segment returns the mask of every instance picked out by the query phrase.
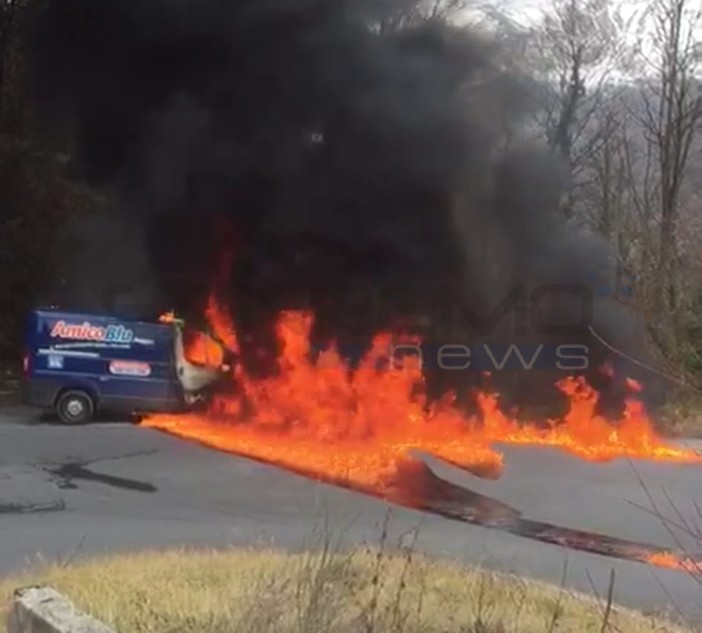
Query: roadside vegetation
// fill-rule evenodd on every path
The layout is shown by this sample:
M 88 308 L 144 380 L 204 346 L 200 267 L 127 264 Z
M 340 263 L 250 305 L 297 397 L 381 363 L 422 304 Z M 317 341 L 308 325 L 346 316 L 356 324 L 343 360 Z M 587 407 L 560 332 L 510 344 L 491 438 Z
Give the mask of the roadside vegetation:
M 20 403 L 20 375 L 18 369 L 10 367 L 5 368 L 0 364 L 0 406 L 10 406 Z
M 383 549 L 336 553 L 325 546 L 309 554 L 287 554 L 274 550 L 179 551 L 134 554 L 63 565 L 43 565 L 24 575 L 0 581 L 0 619 L 15 587 L 46 583 L 68 596 L 79 607 L 123 633 L 267 633 L 510 633 L 595 632 L 642 633 L 686 631 L 667 621 L 616 607 L 604 596 L 598 600 L 569 593 L 557 587 L 446 562 L 433 562 L 406 549 L 389 552 Z
M 681 390 L 669 398 L 668 402 L 659 413 L 662 428 L 666 429 L 674 436 L 698 439 L 702 437 L 702 394 Z

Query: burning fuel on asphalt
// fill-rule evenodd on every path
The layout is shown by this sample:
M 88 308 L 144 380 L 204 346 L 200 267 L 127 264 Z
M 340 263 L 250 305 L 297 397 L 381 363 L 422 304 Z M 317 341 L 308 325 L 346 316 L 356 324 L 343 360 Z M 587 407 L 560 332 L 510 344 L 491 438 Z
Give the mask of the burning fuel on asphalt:
M 685 462 L 700 461 L 696 452 L 671 446 L 657 436 L 641 402 L 636 398 L 640 386 L 633 383 L 621 419 L 609 421 L 596 413 L 598 395 L 583 378 L 564 377 L 557 386 L 569 399 L 569 409 L 561 420 L 551 420 L 547 427 L 517 421 L 500 411 L 498 395 L 484 390 L 475 394 L 480 413 L 469 417 L 457 406 L 452 393 L 437 401 L 427 400 L 425 379 L 413 356 L 401 367 L 383 365 L 393 335 L 380 332 L 358 367 L 352 370 L 333 347 L 313 360 L 309 354 L 313 315 L 305 312 L 284 312 L 276 325 L 281 355 L 277 360 L 278 372 L 263 379 L 249 376 L 240 365 L 235 373 L 231 393 L 216 394 L 207 415 L 159 416 L 148 417 L 144 424 L 230 451 L 286 467 L 319 478 L 367 491 L 392 487 L 402 463 L 413 460 L 412 451 L 422 451 L 484 476 L 498 476 L 503 466 L 501 456 L 490 443 L 539 444 L 560 447 L 584 459 L 603 461 L 624 456 Z M 228 315 L 213 297 L 207 311 L 214 334 L 236 352 L 239 338 Z M 203 335 L 194 339 L 187 353 L 192 361 L 218 366 L 223 361 L 220 346 Z

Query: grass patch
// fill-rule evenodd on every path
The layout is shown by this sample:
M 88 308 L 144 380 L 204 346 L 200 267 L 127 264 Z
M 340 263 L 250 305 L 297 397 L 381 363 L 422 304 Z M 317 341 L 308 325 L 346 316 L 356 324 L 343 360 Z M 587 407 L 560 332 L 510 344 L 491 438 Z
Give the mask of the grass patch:
M 409 551 L 358 550 L 351 553 L 332 553 L 325 548 L 312 554 L 286 554 L 277 551 L 234 549 L 227 551 L 177 551 L 137 554 L 84 561 L 66 566 L 44 565 L 22 576 L 0 581 L 0 604 L 5 608 L 14 587 L 47 583 L 65 594 L 83 609 L 114 627 L 119 633 L 230 633 L 247 632 L 266 633 L 511 633 L 594 632 L 643 633 L 684 630 L 660 620 L 563 591 L 557 587 L 456 564 L 433 562 Z M 5 612 L 0 612 L 3 630 Z

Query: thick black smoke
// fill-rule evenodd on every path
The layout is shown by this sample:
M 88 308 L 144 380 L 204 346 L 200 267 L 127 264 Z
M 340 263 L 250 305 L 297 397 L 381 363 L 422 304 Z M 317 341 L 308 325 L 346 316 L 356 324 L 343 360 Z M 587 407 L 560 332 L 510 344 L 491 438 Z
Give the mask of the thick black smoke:
M 436 314 L 436 306 L 463 306 L 485 315 L 514 283 L 556 281 L 584 283 L 587 270 L 599 270 L 607 260 L 607 248 L 569 233 L 558 212 L 563 180 L 559 167 L 537 148 L 504 149 L 504 130 L 518 128 L 529 101 L 528 82 L 501 69 L 494 47 L 486 39 L 434 20 L 400 29 L 396 18 L 417 3 L 405 0 L 45 0 L 33 36 L 33 91 L 39 125 L 72 150 L 77 175 L 114 194 L 117 209 L 144 228 L 150 258 L 170 304 L 194 319 L 200 317 L 213 280 L 244 335 L 244 362 L 267 371 L 260 349 L 274 350 L 272 324 L 282 308 L 312 308 L 316 315 L 315 340 L 364 343 L 379 329 L 413 321 L 416 315 Z M 597 326 L 616 346 L 638 340 L 629 315 L 602 306 Z M 554 322 L 577 316 L 578 303 L 564 299 L 549 307 Z M 435 380 L 438 390 L 480 372 L 451 373 Z M 428 333 L 437 342 L 472 336 L 461 329 Z M 575 340 L 592 346 L 593 366 L 606 358 L 585 330 Z M 223 254 L 232 254 L 234 263 L 222 270 Z M 510 331 L 497 331 L 483 337 L 510 336 Z

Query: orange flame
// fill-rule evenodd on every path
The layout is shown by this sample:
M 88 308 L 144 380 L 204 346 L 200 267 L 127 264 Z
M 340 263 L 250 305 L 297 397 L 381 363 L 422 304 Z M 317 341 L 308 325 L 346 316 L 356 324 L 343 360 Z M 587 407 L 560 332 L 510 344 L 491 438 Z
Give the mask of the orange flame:
M 649 555 L 646 560 L 649 564 L 663 568 L 685 571 L 692 573 L 699 574 L 702 570 L 702 563 L 687 556 L 683 556 L 670 552 L 663 552 Z
M 382 494 L 405 465 L 412 462 L 412 452 L 421 451 L 480 474 L 498 476 L 502 467 L 502 455 L 490 446 L 494 442 L 556 446 L 588 460 L 602 461 L 624 456 L 675 461 L 697 461 L 699 457 L 695 452 L 669 445 L 657 436 L 641 402 L 628 400 L 622 419 L 611 423 L 595 413 L 598 395 L 583 379 L 566 378 L 557 385 L 570 398 L 570 409 L 562 420 L 552 420 L 546 429 L 518 422 L 500 411 L 498 395 L 485 392 L 478 394 L 480 416 L 465 416 L 454 404 L 453 395 L 433 404 L 426 398 L 421 368 L 417 358 L 405 358 L 399 366 L 381 367 L 390 345 L 398 340 L 388 333 L 377 334 L 370 350 L 353 373 L 335 348 L 325 351 L 314 361 L 310 359 L 310 332 L 314 318 L 307 312 L 284 312 L 276 326 L 282 349 L 276 376 L 254 381 L 238 366 L 235 371 L 236 395 L 214 397 L 209 414 L 158 415 L 145 419 L 143 424 L 223 450 L 271 463 L 324 480 Z M 211 297 L 206 313 L 213 333 L 236 352 L 238 344 L 231 317 Z M 221 362 L 221 348 L 203 334 L 189 343 L 188 354 L 192 360 L 217 365 Z
M 169 311 L 160 315 L 158 319 L 160 323 L 168 324 L 176 322 L 176 316 L 174 311 Z

